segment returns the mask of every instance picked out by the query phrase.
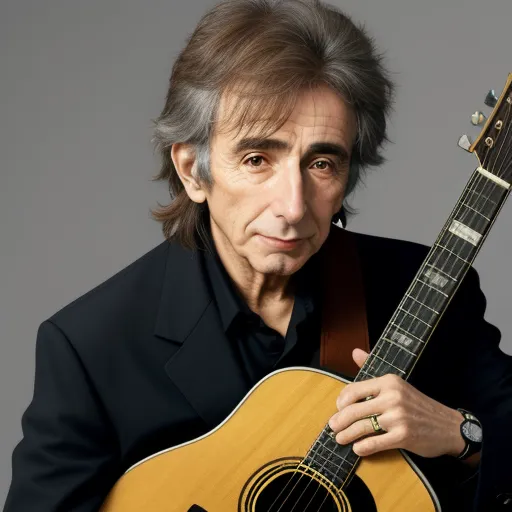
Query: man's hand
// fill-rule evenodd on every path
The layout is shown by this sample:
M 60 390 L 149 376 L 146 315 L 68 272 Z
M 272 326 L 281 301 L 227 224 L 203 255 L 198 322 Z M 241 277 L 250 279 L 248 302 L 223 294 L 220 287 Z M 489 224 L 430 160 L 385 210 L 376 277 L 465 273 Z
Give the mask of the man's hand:
M 430 398 L 396 375 L 389 374 L 381 377 L 349 384 L 341 391 L 336 403 L 339 412 L 330 418 L 329 425 L 336 434 L 336 441 L 341 444 L 348 444 L 364 436 L 371 436 L 357 442 L 352 447 L 357 455 L 364 456 L 388 449 L 403 448 L 424 457 L 437 457 L 445 454 L 456 456 L 463 450 L 465 443 L 460 433 L 460 427 L 463 417 L 457 410 L 450 408 Z M 361 367 L 368 355 L 364 350 L 356 349 L 352 352 L 354 361 Z M 374 414 L 378 415 L 378 422 L 386 432 L 380 435 L 375 435 L 369 416 Z M 375 397 L 362 402 L 368 396 Z

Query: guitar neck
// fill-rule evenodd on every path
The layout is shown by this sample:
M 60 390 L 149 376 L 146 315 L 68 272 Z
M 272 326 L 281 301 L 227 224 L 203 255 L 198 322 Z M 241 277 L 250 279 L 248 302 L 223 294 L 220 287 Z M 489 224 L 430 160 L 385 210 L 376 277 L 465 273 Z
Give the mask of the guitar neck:
M 432 333 L 478 253 L 505 201 L 510 191 L 510 184 L 479 167 L 473 173 L 456 205 L 404 296 L 354 381 L 360 381 L 392 373 L 407 379 L 426 345 Z

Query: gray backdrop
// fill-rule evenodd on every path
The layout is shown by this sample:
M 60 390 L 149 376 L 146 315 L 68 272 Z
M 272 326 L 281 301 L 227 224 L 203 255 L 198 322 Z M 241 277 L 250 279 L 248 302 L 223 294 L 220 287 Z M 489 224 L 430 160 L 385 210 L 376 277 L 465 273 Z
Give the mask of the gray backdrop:
M 32 395 L 35 339 L 38 325 L 55 311 L 115 273 L 163 240 L 159 225 L 150 219 L 149 208 L 167 199 L 166 185 L 149 181 L 157 171 L 157 161 L 152 152 L 150 119 L 158 115 L 163 103 L 172 62 L 205 9 L 213 4 L 210 0 L 124 0 L 1 0 L 0 21 L 0 384 L 0 504 L 4 500 L 11 476 L 10 455 L 21 436 L 20 418 Z M 353 202 L 360 212 L 350 223 L 352 230 L 432 244 L 476 164 L 476 158 L 457 148 L 458 135 L 467 131 L 477 134 L 468 121 L 474 109 L 484 109 L 483 100 L 488 88 L 502 89 L 511 66 L 509 37 L 512 8 L 511 0 L 331 0 L 359 20 L 364 21 L 386 54 L 398 85 L 396 109 L 389 131 L 393 142 L 387 149 L 388 164 L 368 175 L 365 188 L 358 189 Z M 512 354 L 511 276 L 509 262 L 512 256 L 512 204 L 506 205 L 476 263 L 488 301 L 487 319 L 502 329 L 502 350 Z

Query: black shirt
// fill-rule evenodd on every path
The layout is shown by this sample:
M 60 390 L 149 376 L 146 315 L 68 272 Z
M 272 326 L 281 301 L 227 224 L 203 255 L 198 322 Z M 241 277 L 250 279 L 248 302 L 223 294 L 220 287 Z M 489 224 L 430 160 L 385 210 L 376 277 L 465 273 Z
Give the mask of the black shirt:
M 321 298 L 317 275 L 318 269 L 318 255 L 311 256 L 303 267 L 293 275 L 295 290 L 295 298 L 289 325 L 284 337 L 274 329 L 266 325 L 260 316 L 251 311 L 224 267 L 213 246 L 209 251 L 204 253 L 204 266 L 220 316 L 225 333 L 234 346 L 247 379 L 247 383 L 250 388 L 267 374 L 279 368 L 290 366 L 311 366 L 313 358 L 319 351 Z

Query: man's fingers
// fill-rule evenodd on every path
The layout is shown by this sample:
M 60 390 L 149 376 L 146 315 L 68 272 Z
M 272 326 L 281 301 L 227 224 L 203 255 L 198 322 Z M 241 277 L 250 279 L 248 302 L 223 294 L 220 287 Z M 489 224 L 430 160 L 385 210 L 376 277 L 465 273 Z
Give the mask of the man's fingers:
M 336 401 L 336 405 L 339 411 L 351 404 L 363 400 L 369 396 L 376 396 L 380 393 L 381 387 L 381 383 L 378 378 L 368 380 L 349 384 L 341 391 Z
M 396 435 L 392 432 L 388 432 L 381 435 L 373 435 L 371 436 L 356 442 L 353 446 L 353 451 L 360 456 L 366 456 L 386 450 L 398 448 L 398 440 Z
M 341 431 L 336 435 L 336 441 L 340 444 L 346 445 L 362 437 L 374 434 L 375 433 L 372 426 L 371 421 L 367 418 L 357 421 Z
M 383 403 L 378 397 L 374 399 L 366 401 L 354 403 L 342 408 L 340 412 L 334 414 L 329 420 L 329 427 L 335 432 L 339 432 L 342 430 L 347 428 L 354 423 L 373 414 L 381 414 L 383 411 Z
M 343 388 L 338 397 L 336 403 L 338 410 L 342 409 L 350 404 L 363 400 L 370 396 L 376 397 L 384 388 L 396 388 L 404 382 L 400 377 L 392 374 L 388 374 L 381 377 L 373 378 L 368 380 L 352 383 Z
M 354 360 L 359 367 L 360 368 L 362 367 L 369 354 L 363 350 L 358 348 L 357 348 L 353 350 L 352 355 L 353 360 Z

